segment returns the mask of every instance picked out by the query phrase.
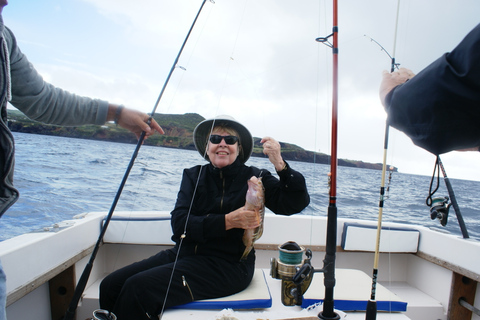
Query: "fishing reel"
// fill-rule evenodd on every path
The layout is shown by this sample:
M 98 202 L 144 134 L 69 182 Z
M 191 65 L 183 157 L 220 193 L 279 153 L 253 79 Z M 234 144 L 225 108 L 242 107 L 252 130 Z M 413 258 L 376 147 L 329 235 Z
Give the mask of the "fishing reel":
M 437 219 L 439 220 L 442 226 L 446 226 L 448 217 L 449 210 L 451 206 L 451 203 L 449 203 L 449 197 L 445 196 L 446 197 L 441 197 L 433 198 L 432 201 L 430 211 L 430 215 L 432 220 Z
M 115 314 L 106 310 L 100 309 L 96 309 L 98 310 L 93 311 L 93 319 L 91 320 L 116 320 L 117 318 Z
M 312 253 L 310 249 L 305 250 L 303 247 L 292 241 L 289 241 L 279 246 L 279 260 L 272 258 L 271 261 L 271 271 L 270 273 L 273 278 L 282 280 L 281 289 L 281 301 L 286 306 L 301 305 L 303 301 L 303 295 L 307 290 L 312 282 L 314 270 L 311 264 Z M 302 260 L 302 256 L 305 251 L 306 259 Z

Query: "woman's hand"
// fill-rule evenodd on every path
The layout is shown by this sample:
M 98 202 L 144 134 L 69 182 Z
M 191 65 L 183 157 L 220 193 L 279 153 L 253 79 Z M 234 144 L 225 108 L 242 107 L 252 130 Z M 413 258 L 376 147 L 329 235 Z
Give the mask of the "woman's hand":
M 225 219 L 226 231 L 234 228 L 247 229 L 253 229 L 259 226 L 260 222 L 258 216 L 256 212 L 252 210 L 246 210 L 245 207 L 242 207 L 225 215 Z
M 264 147 L 263 153 L 268 156 L 270 161 L 275 167 L 276 171 L 282 171 L 286 164 L 285 163 L 281 155 L 281 147 L 279 142 L 274 139 L 270 137 L 265 137 L 259 142 L 264 144 L 263 145 L 263 149 Z

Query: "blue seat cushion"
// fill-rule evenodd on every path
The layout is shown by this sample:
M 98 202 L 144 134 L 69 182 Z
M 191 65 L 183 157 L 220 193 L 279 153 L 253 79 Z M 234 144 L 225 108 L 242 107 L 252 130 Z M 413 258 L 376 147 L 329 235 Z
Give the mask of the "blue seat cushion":
M 236 310 L 241 309 L 255 309 L 270 308 L 272 305 L 272 299 L 269 288 L 266 281 L 264 273 L 262 269 L 255 269 L 255 272 L 252 281 L 246 289 L 236 294 L 225 297 L 213 299 L 200 300 L 185 304 L 173 307 L 179 309 L 220 309 L 220 310 L 228 308 Z

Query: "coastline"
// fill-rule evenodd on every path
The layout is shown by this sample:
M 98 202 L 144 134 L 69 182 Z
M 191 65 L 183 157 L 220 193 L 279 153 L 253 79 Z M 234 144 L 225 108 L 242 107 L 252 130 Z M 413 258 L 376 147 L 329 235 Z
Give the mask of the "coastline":
M 30 119 L 18 110 L 8 109 L 8 125 L 11 131 L 25 133 L 67 137 L 94 140 L 98 140 L 122 143 L 136 144 L 137 140 L 130 132 L 113 124 L 109 123 L 102 126 L 89 125 L 74 127 L 68 127 L 49 125 L 38 122 Z M 184 149 L 187 150 L 195 150 L 192 137 L 195 125 L 201 121 L 206 119 L 200 115 L 195 113 L 177 114 L 157 114 L 153 117 L 165 131 L 165 135 L 155 135 L 144 141 L 145 145 Z M 322 153 L 306 150 L 296 145 L 284 142 L 280 142 L 284 159 L 303 162 L 323 164 L 330 164 L 330 155 Z M 338 159 L 338 166 L 363 168 L 377 170 L 382 170 L 382 164 L 365 162 L 360 160 Z M 264 157 L 260 142 L 261 138 L 254 137 L 254 148 L 252 154 L 253 157 Z M 398 168 L 392 167 L 393 172 L 397 172 Z

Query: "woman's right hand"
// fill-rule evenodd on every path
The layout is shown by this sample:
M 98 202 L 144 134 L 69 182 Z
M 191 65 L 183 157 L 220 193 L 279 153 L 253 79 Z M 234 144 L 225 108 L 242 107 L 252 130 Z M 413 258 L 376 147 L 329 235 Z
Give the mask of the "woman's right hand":
M 225 215 L 225 220 L 226 230 L 235 228 L 246 229 L 253 229 L 259 226 L 260 224 L 257 213 L 254 211 L 245 209 L 245 207 L 241 207 L 236 210 L 229 213 Z

